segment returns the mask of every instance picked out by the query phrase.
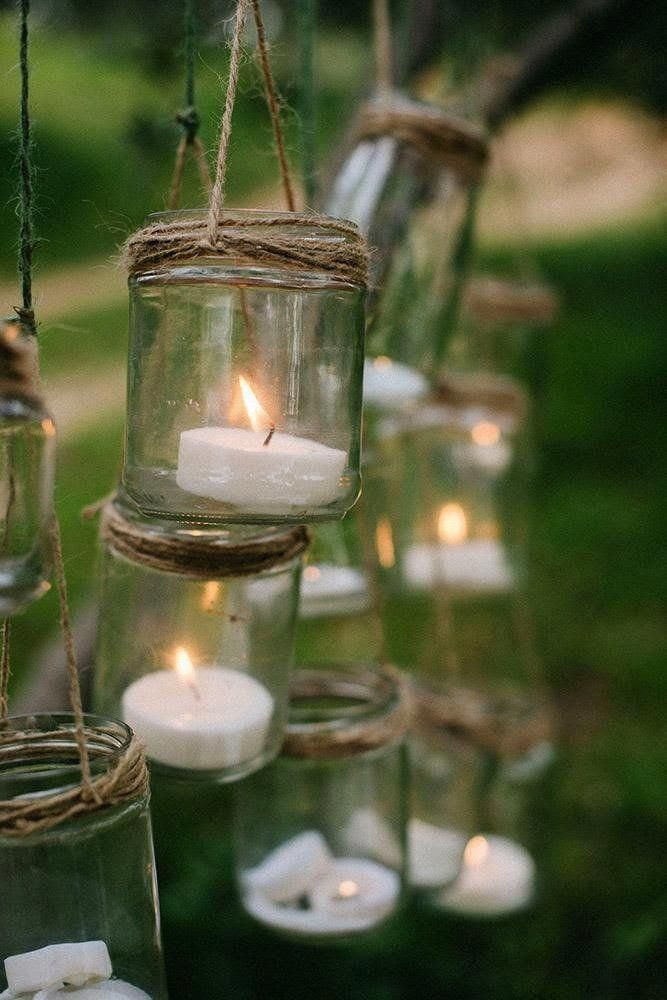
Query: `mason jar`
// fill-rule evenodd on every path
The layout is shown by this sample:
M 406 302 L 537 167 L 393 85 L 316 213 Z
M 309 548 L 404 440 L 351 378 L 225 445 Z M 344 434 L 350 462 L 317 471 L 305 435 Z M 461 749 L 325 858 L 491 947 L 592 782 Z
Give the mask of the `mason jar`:
M 96 709 L 121 716 L 144 742 L 152 768 L 183 779 L 218 782 L 234 780 L 263 765 L 278 752 L 286 717 L 302 554 L 309 539 L 304 528 L 266 530 L 258 534 L 241 535 L 229 531 L 165 533 L 126 521 L 113 505 L 108 506 L 103 521 L 104 548 L 94 694 Z
M 544 790 L 544 781 L 554 757 L 553 722 L 547 699 L 537 692 L 530 699 L 508 691 L 496 694 L 466 686 L 464 679 L 417 681 L 413 686 L 414 717 L 410 735 L 412 790 L 409 832 L 410 882 L 423 902 L 470 919 L 505 917 L 533 905 L 540 881 L 534 852 L 535 836 L 531 807 Z
M 36 391 L 36 357 L 35 338 L 22 333 L 19 321 L 0 321 L 0 616 L 11 615 L 23 609 L 43 594 L 49 588 L 50 558 L 48 530 L 52 513 L 55 466 L 55 425 Z
M 363 106 L 355 124 L 352 142 L 333 181 L 324 203 L 326 212 L 356 221 L 373 247 L 365 393 L 366 405 L 382 405 L 387 398 L 402 399 L 421 394 L 420 372 L 432 374 L 439 368 L 442 338 L 458 280 L 460 239 L 465 229 L 476 187 L 483 173 L 487 152 L 486 141 L 479 128 L 436 107 L 396 93 L 376 98 Z M 373 368 L 373 360 L 379 356 L 383 360 Z
M 237 212 L 225 217 L 219 233 L 220 245 L 239 244 L 238 257 L 225 253 L 166 261 L 154 266 L 142 259 L 130 275 L 130 328 L 125 455 L 120 500 L 132 517 L 211 526 L 236 523 L 298 524 L 340 518 L 358 496 L 365 292 L 362 282 L 318 265 L 317 247 L 335 250 L 343 263 L 360 240 L 352 226 L 342 223 L 340 232 L 314 222 L 296 227 L 288 214 Z M 156 214 L 149 219 L 149 231 L 202 223 L 202 212 Z M 249 230 L 255 242 L 253 260 L 242 249 Z M 270 247 L 280 240 L 284 256 L 271 256 Z M 263 238 L 265 251 L 257 261 L 257 241 Z M 283 259 L 298 235 L 288 266 Z
M 75 722 L 70 714 L 12 717 L 0 723 L 0 883 L 3 889 L 0 910 L 0 985 L 9 989 L 9 996 L 71 997 L 146 1000 L 167 1000 L 160 940 L 160 931 L 148 792 L 129 794 L 116 804 L 78 812 L 52 826 L 39 813 L 50 793 L 71 794 L 82 780 Z M 108 771 L 129 748 L 132 733 L 124 723 L 87 715 L 84 719 L 84 739 L 88 752 L 93 780 Z M 11 829 L 6 816 L 20 804 L 34 807 Z
M 239 888 L 244 909 L 258 924 L 298 941 L 329 942 L 363 935 L 382 925 L 400 906 L 403 884 L 407 782 L 405 739 L 408 715 L 402 682 L 390 668 L 298 668 L 293 676 L 288 727 L 281 754 L 274 763 L 237 786 L 236 849 Z

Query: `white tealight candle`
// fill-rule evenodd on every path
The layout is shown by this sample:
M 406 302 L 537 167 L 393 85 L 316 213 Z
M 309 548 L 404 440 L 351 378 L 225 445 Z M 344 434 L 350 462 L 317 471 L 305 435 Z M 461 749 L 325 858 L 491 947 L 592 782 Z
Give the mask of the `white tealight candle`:
M 342 858 L 333 860 L 325 874 L 314 884 L 309 894 L 310 905 L 314 911 L 322 912 L 340 918 L 347 917 L 371 919 L 378 922 L 388 915 L 396 906 L 400 892 L 400 881 L 396 872 L 376 862 L 367 859 Z
M 402 851 L 397 838 L 389 825 L 374 809 L 366 807 L 354 811 L 342 832 L 342 840 L 348 850 L 364 855 L 376 857 L 393 868 L 399 868 L 401 864 Z
M 4 962 L 9 994 L 17 995 L 34 993 L 41 990 L 66 985 L 79 986 L 97 980 L 109 979 L 112 973 L 112 967 L 107 947 L 104 941 L 80 942 L 55 944 L 29 952 L 7 957 Z
M 363 397 L 365 405 L 382 409 L 397 408 L 409 402 L 422 398 L 428 392 L 428 382 L 422 374 L 414 369 L 383 356 L 365 360 L 364 368 Z
M 523 908 L 530 903 L 534 895 L 535 865 L 531 856 L 522 846 L 504 837 L 491 835 L 473 837 L 466 846 L 463 867 L 457 881 L 440 895 L 441 904 L 459 913 L 474 916 L 499 916 Z
M 473 539 L 456 544 L 448 544 L 443 542 L 414 544 L 407 549 L 403 558 L 403 569 L 406 580 L 415 588 L 431 588 L 441 584 L 456 588 L 477 591 L 505 591 L 512 588 L 513 576 L 501 544 L 496 539 Z
M 346 452 L 309 439 L 276 432 L 266 445 L 267 432 L 228 427 L 203 427 L 185 431 L 181 433 L 176 478 L 178 486 L 187 492 L 240 507 L 250 512 L 279 512 L 309 508 L 330 503 L 341 494 L 341 481 L 347 459 Z
M 370 605 L 370 597 L 365 575 L 359 570 L 353 567 L 321 563 L 306 566 L 302 575 L 299 612 L 300 618 L 313 618 L 328 614 L 353 614 L 366 610 Z
M 142 990 L 122 980 L 107 980 L 93 985 L 87 985 L 77 989 L 55 990 L 42 991 L 34 996 L 34 1000 L 66 1000 L 66 998 L 76 998 L 76 1000 L 151 1000 L 150 996 Z
M 318 831 L 305 831 L 275 849 L 256 867 L 243 873 L 243 884 L 252 894 L 260 895 L 273 902 L 284 902 L 296 900 L 307 893 L 318 878 L 327 871 L 331 861 L 331 855 L 324 838 Z
M 216 666 L 188 668 L 187 654 L 181 651 L 181 669 L 160 670 L 147 674 L 131 684 L 122 695 L 122 717 L 145 744 L 147 753 L 152 760 L 178 768 L 199 770 L 228 768 L 249 761 L 261 754 L 265 746 L 274 706 L 273 698 L 265 687 L 253 677 L 233 669 Z
M 439 827 L 416 818 L 411 818 L 408 828 L 409 869 L 410 884 L 416 888 L 442 888 L 455 880 L 461 869 L 466 839 L 460 832 Z
M 378 921 L 375 916 L 360 917 L 348 914 L 338 915 L 311 909 L 302 909 L 295 906 L 289 907 L 273 902 L 260 893 L 250 893 L 243 899 L 245 912 L 264 925 L 282 933 L 299 937 L 322 938 L 334 938 L 362 932 L 372 929 Z

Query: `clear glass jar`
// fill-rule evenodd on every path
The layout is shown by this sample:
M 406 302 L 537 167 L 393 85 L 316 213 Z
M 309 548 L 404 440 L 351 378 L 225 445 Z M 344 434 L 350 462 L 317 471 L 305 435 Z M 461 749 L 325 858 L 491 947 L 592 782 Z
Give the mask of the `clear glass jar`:
M 357 126 L 358 137 L 337 173 L 324 207 L 328 213 L 357 222 L 374 250 L 371 287 L 376 290 L 370 302 L 367 354 L 384 356 L 401 365 L 400 370 L 367 371 L 368 399 L 387 394 L 382 385 L 391 385 L 392 392 L 414 392 L 414 370 L 429 372 L 437 368 L 440 340 L 450 296 L 456 282 L 456 248 L 469 207 L 470 194 L 482 171 L 486 153 L 485 139 L 475 127 L 448 114 L 436 106 L 417 102 L 397 93 L 388 98 L 377 98 L 362 109 Z
M 547 701 L 539 697 L 522 701 L 517 697 L 493 697 L 455 681 L 413 685 L 415 712 L 410 738 L 412 789 L 409 835 L 410 882 L 425 902 L 467 918 L 492 918 L 506 916 L 529 907 L 534 902 L 539 879 L 533 852 L 534 833 L 530 807 L 543 788 L 544 779 L 554 756 L 552 721 Z
M 44 988 L 50 998 L 68 997 L 133 998 L 137 1000 L 166 1000 L 148 796 L 139 794 L 136 799 L 76 816 L 53 827 L 22 836 L 0 835 L 0 882 L 2 889 L 0 912 L 0 984 L 12 988 L 12 995 L 31 997 Z M 65 714 L 12 718 L 0 723 L 0 801 L 35 798 L 79 784 L 81 776 L 73 716 Z M 128 747 L 132 732 L 122 723 L 87 715 L 85 733 L 93 777 L 109 768 Z M 80 988 L 48 989 L 66 983 Z
M 483 397 L 474 396 L 448 405 L 438 401 L 415 408 L 411 413 L 382 421 L 375 459 L 368 469 L 364 499 L 375 543 L 375 554 L 389 659 L 438 678 L 455 652 L 461 672 L 487 685 L 493 676 L 521 676 L 524 669 L 516 644 L 517 591 L 524 579 L 526 555 L 525 486 L 529 461 L 524 448 L 520 400 L 513 396 L 514 408 L 491 408 Z
M 403 691 L 395 673 L 386 668 L 335 667 L 296 670 L 293 676 L 289 723 L 281 756 L 271 765 L 237 786 L 236 846 L 239 885 L 244 908 L 258 923 L 293 939 L 328 942 L 364 934 L 383 924 L 399 907 L 403 880 L 407 778 L 404 735 L 408 720 Z
M 130 279 L 130 331 L 125 458 L 120 500 L 137 518 L 212 525 L 236 523 L 302 523 L 340 518 L 358 496 L 365 292 L 363 286 L 340 280 L 305 264 L 302 269 L 253 264 L 213 256 L 136 273 Z M 307 234 L 314 241 L 340 241 L 344 253 L 346 237 L 314 224 Z M 266 225 L 266 238 L 291 235 L 288 213 L 282 226 Z M 149 222 L 199 218 L 201 213 L 163 213 Z M 239 237 L 243 232 L 229 223 L 222 232 Z M 259 213 L 234 213 L 241 220 Z M 263 233 L 261 225 L 252 226 L 255 237 Z
M 121 716 L 144 742 L 152 767 L 188 779 L 231 781 L 261 766 L 278 752 L 286 716 L 302 553 L 307 545 L 306 529 L 276 530 L 243 537 L 228 532 L 165 534 L 130 525 L 114 508 L 107 508 L 103 525 L 104 553 L 94 693 L 95 709 Z
M 0 437 L 0 616 L 10 615 L 23 609 L 43 594 L 49 588 L 50 558 L 48 531 L 52 510 L 55 467 L 55 427 L 52 419 L 31 387 L 36 369 L 34 338 L 21 334 L 19 324 L 10 320 L 0 324 Z
M 371 662 L 380 659 L 382 642 L 379 614 L 373 595 L 373 587 L 361 556 L 361 541 L 355 517 L 344 521 L 318 527 L 313 533 L 313 538 L 302 575 L 296 637 L 296 663 Z

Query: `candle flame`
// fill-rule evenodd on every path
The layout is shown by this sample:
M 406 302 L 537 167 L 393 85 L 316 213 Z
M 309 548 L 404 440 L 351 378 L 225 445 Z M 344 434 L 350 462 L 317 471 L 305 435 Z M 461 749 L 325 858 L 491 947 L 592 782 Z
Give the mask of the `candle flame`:
M 321 577 L 321 573 L 320 569 L 316 566 L 307 566 L 304 570 L 304 578 L 311 582 L 315 582 Z
M 382 370 L 388 369 L 392 367 L 392 362 L 390 358 L 383 355 L 381 355 L 374 358 L 372 362 L 374 368 Z
M 490 421 L 480 421 L 471 428 L 471 435 L 473 442 L 479 446 L 485 447 L 494 445 L 499 442 L 501 435 L 501 431 L 497 424 Z
M 256 431 L 267 430 L 274 426 L 268 414 L 259 401 L 247 380 L 243 376 L 239 376 L 239 382 L 244 404 L 252 429 Z
M 460 504 L 451 502 L 444 505 L 440 510 L 438 515 L 437 530 L 439 541 L 452 545 L 460 544 L 466 539 L 468 532 L 467 516 L 464 509 Z
M 376 527 L 376 547 L 380 564 L 384 568 L 388 569 L 395 565 L 395 554 L 391 524 L 388 518 L 381 518 Z
M 465 864 L 474 867 L 481 865 L 485 860 L 489 851 L 489 846 L 487 841 L 482 835 L 476 835 L 467 844 L 464 851 L 464 860 Z
M 353 880 L 343 880 L 339 883 L 337 896 L 342 899 L 350 899 L 357 895 L 359 891 L 359 885 Z
M 196 675 L 194 666 L 191 658 L 185 647 L 177 647 L 174 658 L 176 673 L 181 681 L 189 686 L 194 684 Z
M 41 426 L 45 436 L 50 437 L 54 436 L 56 433 L 56 429 L 53 421 L 49 416 L 41 420 Z

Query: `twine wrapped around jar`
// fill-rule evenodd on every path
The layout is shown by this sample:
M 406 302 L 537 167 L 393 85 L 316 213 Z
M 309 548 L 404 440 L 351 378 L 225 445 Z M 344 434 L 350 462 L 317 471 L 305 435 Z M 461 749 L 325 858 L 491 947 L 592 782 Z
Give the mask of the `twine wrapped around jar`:
M 468 282 L 464 296 L 463 307 L 464 313 L 485 326 L 498 326 L 504 324 L 526 324 L 534 326 L 547 326 L 554 321 L 558 308 L 558 297 L 550 287 L 542 283 L 505 280 L 489 276 L 478 276 Z
M 299 669 L 294 675 L 290 690 L 292 711 L 281 752 L 283 756 L 305 759 L 341 758 L 365 753 L 387 745 L 398 743 L 406 736 L 409 727 L 412 710 L 409 688 L 403 675 L 393 667 L 386 665 L 373 670 L 361 668 L 353 672 L 342 669 Z M 341 710 L 340 715 L 327 708 L 321 721 L 297 721 L 299 700 L 322 700 L 330 702 L 336 698 L 356 702 L 353 707 Z
M 200 579 L 246 576 L 264 572 L 300 556 L 308 546 L 310 538 L 307 527 L 298 526 L 288 530 L 240 538 L 231 536 L 226 532 L 208 532 L 197 535 L 172 533 L 168 534 L 131 523 L 120 514 L 112 502 L 104 508 L 101 529 L 102 539 L 119 554 L 134 562 L 162 571 Z
M 481 372 L 469 374 L 450 374 L 441 376 L 434 390 L 434 400 L 438 403 L 458 408 L 481 406 L 512 417 L 519 422 L 525 418 L 529 404 L 527 394 L 513 381 L 494 375 L 489 375 Z
M 474 182 L 482 177 L 489 154 L 487 140 L 482 130 L 468 122 L 433 106 L 388 95 L 364 104 L 357 120 L 355 131 L 355 140 L 383 136 L 389 136 L 416 149 L 426 159 L 445 165 L 467 181 Z

